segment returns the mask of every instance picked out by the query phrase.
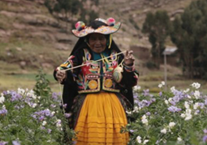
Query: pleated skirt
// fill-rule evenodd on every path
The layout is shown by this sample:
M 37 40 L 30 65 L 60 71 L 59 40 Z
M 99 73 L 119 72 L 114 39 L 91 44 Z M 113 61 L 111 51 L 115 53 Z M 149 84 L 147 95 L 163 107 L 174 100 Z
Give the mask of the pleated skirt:
M 76 141 L 76 145 L 126 145 L 129 140 L 129 134 L 127 133 L 120 133 L 121 127 L 125 127 L 127 124 L 127 120 L 125 112 L 123 107 L 120 102 L 120 101 L 117 96 L 113 93 L 103 92 L 95 94 L 88 94 L 85 99 L 78 118 L 76 123 L 75 130 L 77 133 L 75 143 Z

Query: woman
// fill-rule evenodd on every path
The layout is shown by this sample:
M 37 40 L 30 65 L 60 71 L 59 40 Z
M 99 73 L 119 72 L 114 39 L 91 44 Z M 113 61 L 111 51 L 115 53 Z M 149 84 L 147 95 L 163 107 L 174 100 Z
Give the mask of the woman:
M 109 144 L 126 145 L 129 139 L 128 133 L 120 133 L 121 128 L 127 125 L 127 119 L 125 111 L 128 108 L 133 108 L 133 103 L 132 87 L 137 84 L 138 74 L 134 68 L 134 58 L 131 51 L 127 51 L 125 55 L 121 54 L 119 49 L 112 39 L 111 33 L 117 32 L 121 24 L 116 22 L 112 17 L 106 20 L 98 18 L 91 23 L 87 28 L 83 22 L 76 23 L 76 29 L 72 31 L 75 36 L 80 38 L 73 49 L 71 54 L 67 61 L 60 65 L 54 72 L 54 77 L 64 85 L 63 96 L 63 102 L 67 104 L 66 112 L 72 112 L 72 120 L 70 124 L 77 133 L 77 145 L 86 145 Z M 64 70 L 70 68 L 74 68 L 67 71 Z M 77 65 L 82 67 L 75 68 Z

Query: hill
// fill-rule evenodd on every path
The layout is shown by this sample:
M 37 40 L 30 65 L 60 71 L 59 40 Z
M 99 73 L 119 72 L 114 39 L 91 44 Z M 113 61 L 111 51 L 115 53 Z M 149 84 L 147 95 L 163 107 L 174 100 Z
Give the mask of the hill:
M 0 90 L 4 90 L 9 88 L 26 87 L 32 87 L 34 84 L 34 77 L 37 73 L 38 68 L 43 67 L 47 74 L 49 79 L 52 80 L 52 70 L 67 58 L 77 39 L 71 33 L 71 24 L 56 19 L 50 14 L 45 6 L 43 0 L 1 0 L 0 3 L 0 75 Z M 151 71 L 144 66 L 150 55 L 149 51 L 150 45 L 146 38 L 140 31 L 147 12 L 151 11 L 154 12 L 159 9 L 167 10 L 172 20 L 176 14 L 177 15 L 183 12 L 185 7 L 193 0 L 130 0 L 131 1 L 125 0 L 99 0 L 99 7 L 93 7 L 99 14 L 102 18 L 114 17 L 118 21 L 122 21 L 122 27 L 113 37 L 113 38 L 122 50 L 129 49 L 134 49 L 138 68 L 142 77 L 143 81 L 158 81 L 163 80 L 162 70 L 155 70 L 152 76 Z M 168 65 L 169 73 L 170 71 L 169 77 L 176 79 L 181 73 L 180 69 Z M 136 54 L 136 49 L 141 47 L 148 51 L 145 51 L 146 58 L 137 57 L 141 55 L 139 50 Z M 168 40 L 167 44 L 171 45 L 171 42 Z M 53 81 L 52 85 L 56 83 Z M 175 74 L 179 74 L 176 77 Z

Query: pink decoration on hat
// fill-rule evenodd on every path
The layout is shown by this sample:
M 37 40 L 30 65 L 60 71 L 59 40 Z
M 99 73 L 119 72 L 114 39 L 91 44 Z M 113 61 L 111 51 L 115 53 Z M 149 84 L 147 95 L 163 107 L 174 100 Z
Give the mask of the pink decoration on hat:
M 81 21 L 78 21 L 75 25 L 75 27 L 77 31 L 81 31 L 81 30 L 85 29 L 85 23 Z
M 111 17 L 107 19 L 107 25 L 110 26 L 114 26 L 115 24 L 115 19 Z

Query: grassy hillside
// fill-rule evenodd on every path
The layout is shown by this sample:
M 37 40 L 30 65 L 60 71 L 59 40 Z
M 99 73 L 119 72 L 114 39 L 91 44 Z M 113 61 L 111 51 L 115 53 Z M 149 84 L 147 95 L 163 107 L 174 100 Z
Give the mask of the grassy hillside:
M 52 75 L 53 69 L 67 58 L 73 46 L 77 40 L 71 33 L 71 24 L 67 24 L 64 22 L 58 21 L 52 17 L 43 4 L 43 1 L 39 0 L 35 1 L 23 0 L 19 1 L 15 0 L 2 0 L 0 3 L 0 91 L 11 89 L 16 89 L 19 87 L 33 88 L 35 81 L 35 75 L 37 75 L 39 68 L 43 68 L 46 73 L 48 78 L 51 82 L 51 86 L 54 91 L 60 91 L 59 86 L 53 79 Z M 131 1 L 123 0 L 116 0 L 112 1 L 106 0 L 101 0 L 97 10 L 103 18 L 113 17 L 122 22 L 122 26 L 119 32 L 115 33 L 113 37 L 122 50 L 129 49 L 132 45 L 134 46 L 141 45 L 150 48 L 149 42 L 148 42 L 146 37 L 135 27 L 137 26 L 141 28 L 145 18 L 146 13 L 150 11 L 155 11 L 159 9 L 166 9 L 172 18 L 175 14 L 179 14 L 192 0 L 178 0 L 174 1 L 166 0 L 129 0 Z M 164 79 L 163 71 L 163 67 L 159 70 L 150 70 L 143 66 L 146 60 L 137 59 L 136 62 L 140 75 L 140 84 L 143 88 L 149 88 L 155 91 L 159 91 L 157 87 L 158 83 Z M 169 77 L 169 84 L 182 87 L 188 87 L 190 83 L 194 82 L 196 80 L 181 81 L 185 79 L 181 75 L 180 69 L 168 65 Z M 206 82 L 202 81 L 201 82 L 206 88 L 207 86 Z

